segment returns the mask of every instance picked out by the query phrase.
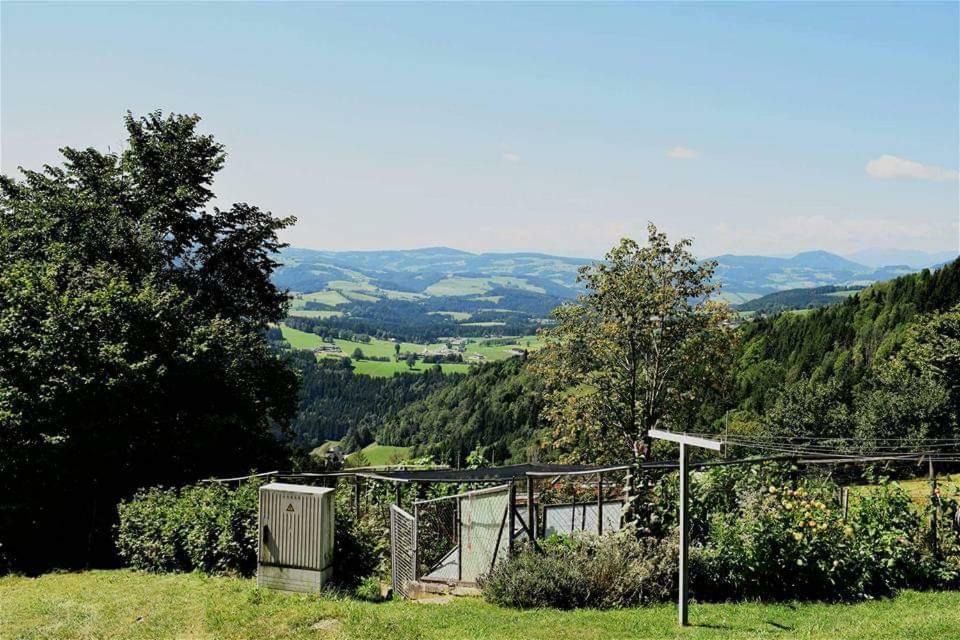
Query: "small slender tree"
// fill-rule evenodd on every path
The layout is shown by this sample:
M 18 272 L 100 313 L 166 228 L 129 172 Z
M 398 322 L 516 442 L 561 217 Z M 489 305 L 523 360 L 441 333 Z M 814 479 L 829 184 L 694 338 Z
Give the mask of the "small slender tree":
M 733 338 L 728 307 L 710 300 L 717 287 L 712 281 L 715 262 L 698 262 L 689 249 L 692 242 L 687 238 L 673 244 L 650 223 L 645 246 L 626 238 L 606 255 L 605 261 L 581 268 L 579 278 L 586 290 L 576 302 L 560 306 L 554 311 L 555 325 L 543 331 L 545 346 L 533 364 L 547 385 L 544 416 L 554 432 L 550 446 L 557 448 L 568 460 L 590 462 L 640 462 L 650 455 L 649 429 L 668 427 L 691 431 L 711 392 L 723 378 Z

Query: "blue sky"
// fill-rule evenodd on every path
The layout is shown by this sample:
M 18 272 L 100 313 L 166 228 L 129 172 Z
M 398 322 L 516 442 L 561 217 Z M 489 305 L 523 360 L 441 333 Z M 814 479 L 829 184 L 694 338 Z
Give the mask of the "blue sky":
M 744 4 L 334 4 L 306 3 L 0 4 L 0 161 L 4 173 L 56 160 L 60 145 L 120 148 L 123 113 L 158 109 L 196 113 L 229 150 L 228 164 L 216 186 L 222 201 L 246 201 L 301 220 L 284 238 L 300 247 L 365 249 L 447 245 L 470 250 L 532 250 L 598 257 L 622 235 L 642 236 L 647 219 L 673 234 L 693 236 L 701 256 L 726 252 L 780 254 L 815 248 L 847 253 L 870 247 L 957 250 L 960 212 L 960 49 L 958 4 Z

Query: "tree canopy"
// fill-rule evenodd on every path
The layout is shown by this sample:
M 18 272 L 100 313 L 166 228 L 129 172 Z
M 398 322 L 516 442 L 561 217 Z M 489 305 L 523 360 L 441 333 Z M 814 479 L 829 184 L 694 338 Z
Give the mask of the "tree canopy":
M 293 222 L 244 203 L 211 208 L 213 178 L 226 161 L 222 145 L 198 130 L 199 117 L 154 113 L 140 118 L 127 114 L 128 146 L 122 153 L 63 148 L 64 164 L 0 178 L 0 491 L 5 497 L 0 514 L 0 544 L 15 563 L 74 564 L 109 554 L 107 529 L 114 520 L 117 500 L 144 485 L 185 481 L 214 473 L 240 471 L 272 461 L 280 452 L 274 431 L 289 422 L 295 405 L 297 381 L 294 372 L 276 357 L 264 338 L 267 325 L 285 316 L 286 296 L 271 283 L 275 254 L 282 246 L 276 232 Z
M 553 426 L 555 446 L 573 457 L 597 462 L 645 458 L 649 455 L 649 429 L 668 426 L 682 430 L 695 430 L 690 421 L 711 394 L 711 386 L 722 379 L 733 336 L 725 306 L 712 302 L 714 263 L 697 261 L 689 249 L 691 243 L 687 238 L 673 244 L 650 223 L 646 245 L 625 238 L 607 254 L 604 261 L 581 268 L 579 279 L 587 291 L 575 302 L 558 307 L 554 313 L 556 324 L 543 332 L 547 345 L 534 363 L 547 385 L 545 418 Z

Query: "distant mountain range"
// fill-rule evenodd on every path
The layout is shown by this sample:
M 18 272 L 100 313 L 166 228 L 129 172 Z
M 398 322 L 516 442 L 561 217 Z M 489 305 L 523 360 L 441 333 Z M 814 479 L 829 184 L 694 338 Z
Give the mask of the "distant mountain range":
M 408 250 L 360 251 L 324 251 L 290 247 L 281 254 L 283 265 L 274 276 L 279 286 L 303 293 L 331 290 L 359 291 L 377 297 L 376 291 L 395 292 L 425 296 L 482 296 L 491 292 L 514 289 L 557 299 L 572 298 L 580 291 L 576 282 L 577 268 L 594 260 L 533 253 L 474 253 L 443 247 Z M 845 257 L 824 251 L 803 252 L 789 258 L 762 256 L 723 255 L 712 258 L 718 262 L 717 277 L 723 285 L 723 296 L 732 303 L 741 303 L 770 293 L 792 289 L 831 286 L 863 286 L 952 260 L 957 253 L 928 253 L 894 250 L 870 250 Z M 896 262 L 883 264 L 885 257 Z

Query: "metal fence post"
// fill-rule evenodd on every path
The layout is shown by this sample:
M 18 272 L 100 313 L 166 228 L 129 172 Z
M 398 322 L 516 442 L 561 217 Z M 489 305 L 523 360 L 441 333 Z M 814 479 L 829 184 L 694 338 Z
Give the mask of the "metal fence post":
M 532 477 L 528 476 L 527 479 L 527 495 L 528 527 L 530 534 L 531 542 L 535 547 L 537 534 L 536 511 L 534 500 L 534 482 Z
M 513 479 L 511 479 L 508 497 L 509 509 L 509 521 L 508 525 L 509 529 L 508 546 L 508 557 L 512 557 L 514 552 L 514 542 L 515 520 L 516 515 L 515 511 L 516 507 L 516 485 Z
M 598 535 L 603 535 L 603 505 L 604 501 L 603 486 L 603 474 L 598 472 L 598 492 L 597 496 L 598 516 L 598 522 L 597 529 Z
M 938 523 L 938 513 L 939 505 L 936 477 L 932 455 L 929 459 L 929 474 L 931 489 L 931 538 L 932 550 L 934 557 L 938 557 L 938 533 L 937 529 Z
M 680 493 L 679 550 L 679 622 L 681 626 L 688 626 L 688 609 L 687 605 L 688 589 L 688 568 L 687 564 L 688 538 L 688 463 L 686 444 L 681 442 L 679 458 L 680 468 L 680 482 L 679 489 Z

